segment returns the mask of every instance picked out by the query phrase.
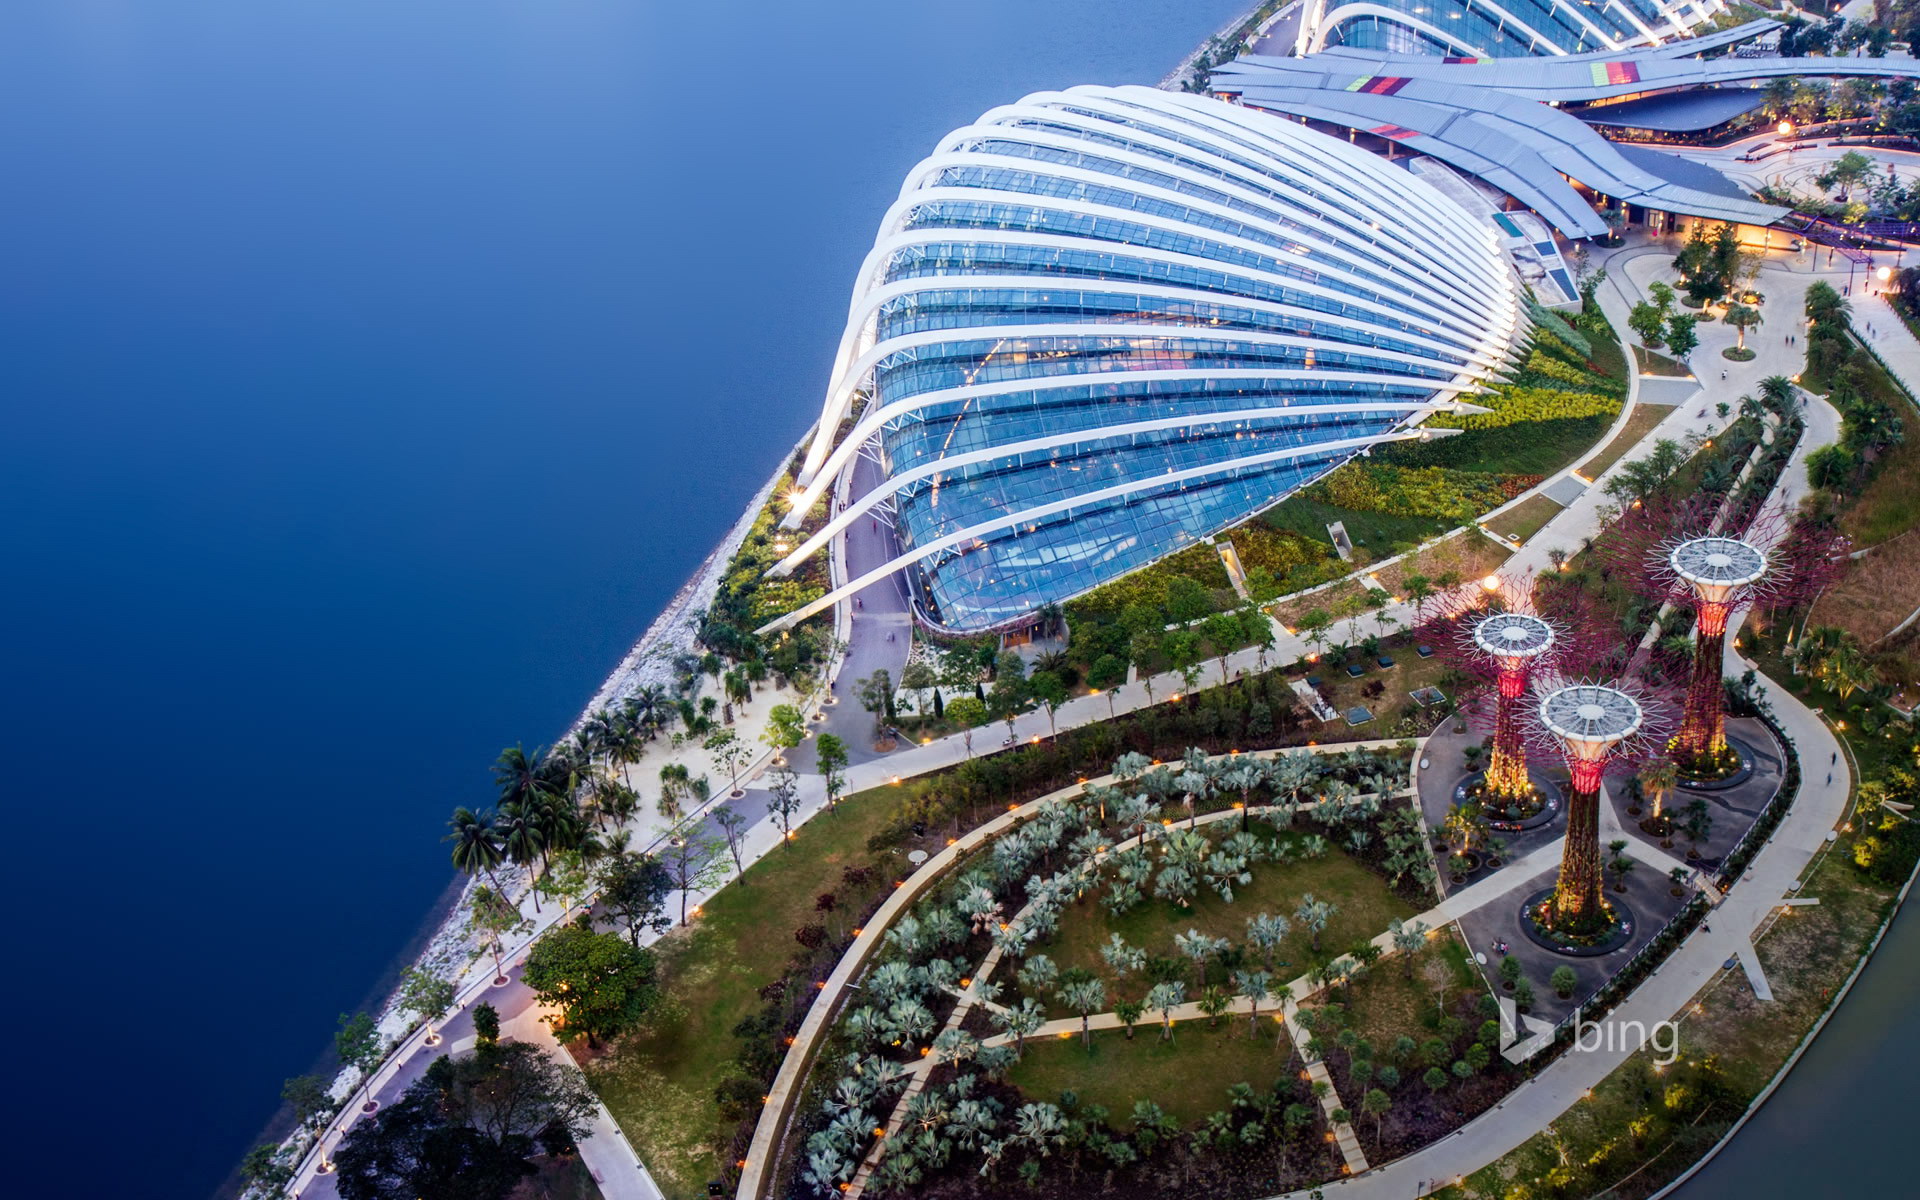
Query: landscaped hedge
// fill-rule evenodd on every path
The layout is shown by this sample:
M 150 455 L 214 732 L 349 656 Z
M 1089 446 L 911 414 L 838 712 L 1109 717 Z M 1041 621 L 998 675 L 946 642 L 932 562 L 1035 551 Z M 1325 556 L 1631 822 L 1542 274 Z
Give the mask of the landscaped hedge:
M 1500 476 L 1437 467 L 1415 468 L 1352 460 L 1309 489 L 1308 494 L 1325 502 L 1352 509 L 1467 520 L 1504 503 L 1510 496 Z

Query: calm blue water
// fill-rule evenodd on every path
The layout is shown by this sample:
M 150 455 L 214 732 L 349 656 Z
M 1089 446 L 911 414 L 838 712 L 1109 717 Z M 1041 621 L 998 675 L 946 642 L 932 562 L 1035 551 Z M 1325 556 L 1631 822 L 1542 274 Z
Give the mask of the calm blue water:
M 660 0 L 11 0 L 0 8 L 0 530 L 8 862 L 13 905 L 1 1193 L 206 1197 L 270 1117 L 281 1078 L 311 1068 L 341 1011 L 361 1005 L 448 884 L 440 825 L 450 806 L 487 797 L 487 764 L 503 743 L 551 739 L 715 541 L 814 413 L 856 267 L 905 169 L 948 129 L 1030 90 L 1086 82 L 1151 82 L 1249 0 L 846 0 L 665 3 Z

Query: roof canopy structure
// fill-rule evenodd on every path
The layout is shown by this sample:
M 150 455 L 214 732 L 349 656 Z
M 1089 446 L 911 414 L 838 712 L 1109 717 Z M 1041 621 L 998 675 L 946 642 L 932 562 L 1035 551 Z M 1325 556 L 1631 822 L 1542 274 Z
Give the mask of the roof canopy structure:
M 1583 120 L 1548 104 L 1645 95 L 1680 97 L 1681 90 L 1789 76 L 1863 76 L 1920 78 L 1920 61 L 1910 59 L 1694 57 L 1778 28 L 1764 19 L 1713 35 L 1643 49 L 1539 58 L 1422 57 L 1343 47 L 1301 57 L 1244 56 L 1213 71 L 1214 93 L 1269 111 L 1337 125 L 1406 145 L 1485 181 L 1537 211 L 1566 236 L 1602 236 L 1608 228 L 1568 180 L 1639 207 L 1755 226 L 1773 224 L 1790 210 L 1688 185 L 1649 167 L 1655 160 L 1630 160 L 1587 123 L 1602 119 L 1591 109 Z
M 767 628 L 788 626 L 895 571 L 907 571 L 924 612 L 950 629 L 985 629 L 1086 591 L 1247 518 L 1376 443 L 1429 435 L 1411 427 L 1436 410 L 1475 411 L 1456 400 L 1502 362 L 1521 324 L 1519 291 L 1493 229 L 1420 178 L 1346 142 L 1249 108 L 1151 88 L 1084 88 L 1034 94 L 951 134 L 911 173 L 857 276 L 849 320 L 789 521 L 795 523 L 863 451 L 877 453 L 888 478 L 868 495 L 849 498 L 831 520 L 774 569 L 784 573 L 870 513 L 891 512 L 904 552 Z

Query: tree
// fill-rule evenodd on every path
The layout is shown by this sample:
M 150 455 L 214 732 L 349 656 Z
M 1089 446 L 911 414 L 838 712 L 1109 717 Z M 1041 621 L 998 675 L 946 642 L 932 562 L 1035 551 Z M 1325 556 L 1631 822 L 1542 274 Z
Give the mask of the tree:
M 577 923 L 553 931 L 533 944 L 522 977 L 541 1002 L 562 1010 L 554 1025 L 554 1036 L 563 1043 L 585 1035 L 590 1046 L 597 1046 L 601 1038 L 614 1036 L 635 1026 L 658 1001 L 655 957 L 650 950 L 634 947 L 615 934 L 597 933 Z
M 478 812 L 463 806 L 456 808 L 449 822 L 450 831 L 443 840 L 452 842 L 451 860 L 456 869 L 470 876 L 485 873 L 497 890 L 500 886 L 494 871 L 507 857 L 495 835 L 492 812 Z
M 1216 613 L 1203 620 L 1199 632 L 1218 664 L 1221 684 L 1228 682 L 1228 656 L 1245 641 L 1245 627 L 1235 614 Z
M 1363 1096 L 1361 1107 L 1364 1112 L 1374 1117 L 1376 1124 L 1376 1135 L 1380 1131 L 1384 1116 L 1392 1109 L 1392 1101 L 1388 1093 L 1379 1088 L 1371 1088 Z
M 1677 314 L 1670 315 L 1667 322 L 1665 337 L 1668 347 L 1677 357 L 1683 360 L 1698 346 L 1699 340 L 1696 327 L 1699 318 L 1692 314 Z
M 1665 344 L 1666 314 L 1654 304 L 1643 301 L 1635 304 L 1629 312 L 1628 323 L 1629 327 L 1648 349 L 1659 349 Z
M 1045 1012 L 1031 997 L 1021 999 L 1019 1006 L 1012 1006 L 990 1011 L 990 1017 L 996 1026 L 1015 1039 L 1014 1051 L 1016 1056 L 1024 1054 L 1024 1038 L 1037 1030 L 1045 1023 Z
M 1029 686 L 1025 674 L 1025 664 L 1017 653 L 1007 652 L 999 655 L 995 663 L 993 684 L 987 698 L 987 706 L 994 717 L 1006 723 L 1008 743 L 1014 740 L 1014 724 L 1029 700 Z
M 333 1113 L 336 1105 L 329 1091 L 328 1081 L 320 1076 L 310 1074 L 284 1080 L 281 1097 L 292 1109 L 298 1127 L 304 1129 L 321 1127 Z
M 473 1015 L 477 1046 L 482 1047 L 492 1046 L 498 1044 L 500 1033 L 500 1020 L 497 1010 L 489 1003 L 482 1002 L 475 1007 Z
M 1141 1000 L 1123 999 L 1116 1002 L 1113 1011 L 1125 1029 L 1127 1039 L 1132 1040 L 1136 1023 L 1146 1011 L 1146 1005 Z
M 400 1007 L 420 1017 L 427 1025 L 427 1044 L 436 1044 L 440 1040 L 432 1025 L 454 1002 L 456 990 L 452 982 L 433 972 L 416 965 L 408 968 L 403 974 L 399 997 Z
M 671 922 L 665 915 L 666 900 L 675 888 L 673 875 L 661 861 L 650 855 L 623 853 L 612 856 L 598 865 L 599 907 L 607 915 L 618 920 L 626 927 L 630 942 L 637 948 L 641 929 L 663 931 Z
M 336 1188 L 343 1200 L 502 1200 L 534 1169 L 527 1159 L 536 1147 L 527 1139 L 504 1149 L 474 1129 L 451 1121 L 446 1113 L 437 1086 L 424 1078 L 414 1083 L 401 1098 L 353 1127 L 334 1156 Z
M 1058 735 L 1055 723 L 1057 709 L 1067 698 L 1067 688 L 1060 676 L 1052 671 L 1036 671 L 1028 682 L 1028 689 L 1047 714 L 1050 736 Z
M 1736 329 L 1738 333 L 1737 350 L 1744 350 L 1744 338 L 1748 329 L 1760 326 L 1763 322 L 1763 317 L 1759 310 L 1746 304 L 1733 304 L 1728 307 L 1723 318 L 1726 323 Z
M 742 794 L 739 784 L 739 771 L 751 757 L 753 752 L 738 736 L 734 730 L 722 728 L 714 731 L 703 741 L 703 747 L 720 767 L 729 772 L 731 793 L 736 797 Z
M 878 669 L 868 676 L 855 681 L 855 693 L 864 710 L 874 717 L 874 738 L 878 740 L 887 724 L 894 719 L 894 684 L 890 673 L 884 669 Z
M 380 1062 L 385 1052 L 384 1041 L 372 1016 L 363 1012 L 350 1016 L 344 1013 L 339 1015 L 334 1044 L 337 1056 L 343 1064 L 364 1074 L 370 1073 Z
M 536 913 L 540 912 L 539 893 L 539 871 L 548 847 L 546 834 L 535 814 L 527 805 L 513 801 L 501 803 L 496 812 L 494 828 L 507 859 L 529 871 Z
M 963 696 L 954 700 L 946 705 L 946 717 L 961 728 L 967 756 L 972 758 L 972 738 L 974 730 L 985 724 L 989 718 L 986 706 L 981 700 L 970 696 Z
M 1331 917 L 1337 910 L 1337 906 L 1331 902 L 1318 900 L 1310 892 L 1304 894 L 1294 914 L 1294 921 L 1309 932 L 1312 949 L 1317 953 L 1320 948 L 1320 935 L 1325 929 Z
M 737 877 L 744 886 L 744 865 L 742 855 L 742 847 L 747 821 L 745 816 L 724 805 L 713 813 L 715 822 L 720 828 L 728 850 L 735 864 Z
M 807 732 L 804 717 L 798 708 L 790 704 L 779 704 L 770 709 L 767 726 L 761 735 L 761 740 L 774 749 L 779 761 L 784 761 L 785 752 L 796 747 L 806 738 Z
M 681 822 L 669 832 L 661 858 L 673 886 L 681 895 L 680 924 L 687 922 L 688 898 L 693 891 L 707 889 L 719 883 L 724 877 L 724 864 L 717 857 L 724 844 L 719 838 L 699 836 L 699 822 L 690 819 Z
M 1117 655 L 1109 653 L 1100 656 L 1091 664 L 1087 677 L 1088 685 L 1092 688 L 1106 693 L 1110 710 L 1110 718 L 1116 715 L 1114 706 L 1118 688 L 1125 683 L 1127 664 Z
M 444 1114 L 461 1124 L 476 1131 L 503 1150 L 540 1145 L 571 1144 L 591 1136 L 597 1101 L 580 1069 L 551 1056 L 533 1044 L 518 1042 L 478 1049 L 473 1054 L 436 1059 L 429 1067 L 424 1080 L 437 1089 Z
M 1059 992 L 1060 1001 L 1082 1018 L 1083 1046 L 1090 1045 L 1090 1015 L 1105 1008 L 1106 994 L 1104 983 L 1097 977 L 1087 975 L 1064 983 Z
M 939 674 L 930 663 L 922 659 L 915 659 L 902 667 L 899 683 L 900 688 L 914 692 L 914 706 L 917 711 L 924 713 L 928 711 L 927 693 L 941 684 Z
M 824 778 L 828 811 L 835 811 L 840 797 L 846 786 L 845 770 L 849 764 L 848 748 L 843 740 L 836 735 L 823 733 L 816 740 L 816 757 L 817 765 Z
M 484 938 L 496 963 L 496 982 L 504 982 L 506 978 L 502 962 L 501 939 L 508 933 L 526 931 L 532 923 L 501 893 L 483 885 L 476 885 L 469 900 L 467 931 L 469 935 Z
M 1168 981 L 1155 984 L 1149 991 L 1145 999 L 1146 1007 L 1159 1013 L 1162 1024 L 1162 1040 L 1171 1040 L 1173 1035 L 1172 1011 L 1185 1001 L 1185 985 L 1177 982 Z
M 1551 972 L 1549 982 L 1561 999 L 1570 998 L 1577 984 L 1577 975 L 1570 966 L 1562 965 L 1557 967 Z
M 790 850 L 793 838 L 792 822 L 799 809 L 798 782 L 797 776 L 790 768 L 783 765 L 771 772 L 769 779 L 769 809 L 781 828 L 783 844 Z

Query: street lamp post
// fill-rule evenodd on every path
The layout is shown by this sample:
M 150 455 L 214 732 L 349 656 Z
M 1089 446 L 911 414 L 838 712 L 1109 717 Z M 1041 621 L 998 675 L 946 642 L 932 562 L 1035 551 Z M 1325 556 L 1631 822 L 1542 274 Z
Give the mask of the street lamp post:
M 1571 775 L 1567 828 L 1560 874 L 1547 908 L 1546 923 L 1556 930 L 1580 936 L 1602 932 L 1611 919 L 1601 894 L 1602 878 L 1599 832 L 1599 796 L 1606 765 L 1618 744 L 1638 732 L 1645 720 L 1641 705 L 1625 692 L 1605 686 L 1579 685 L 1554 690 L 1541 700 L 1540 723 L 1562 746 Z

